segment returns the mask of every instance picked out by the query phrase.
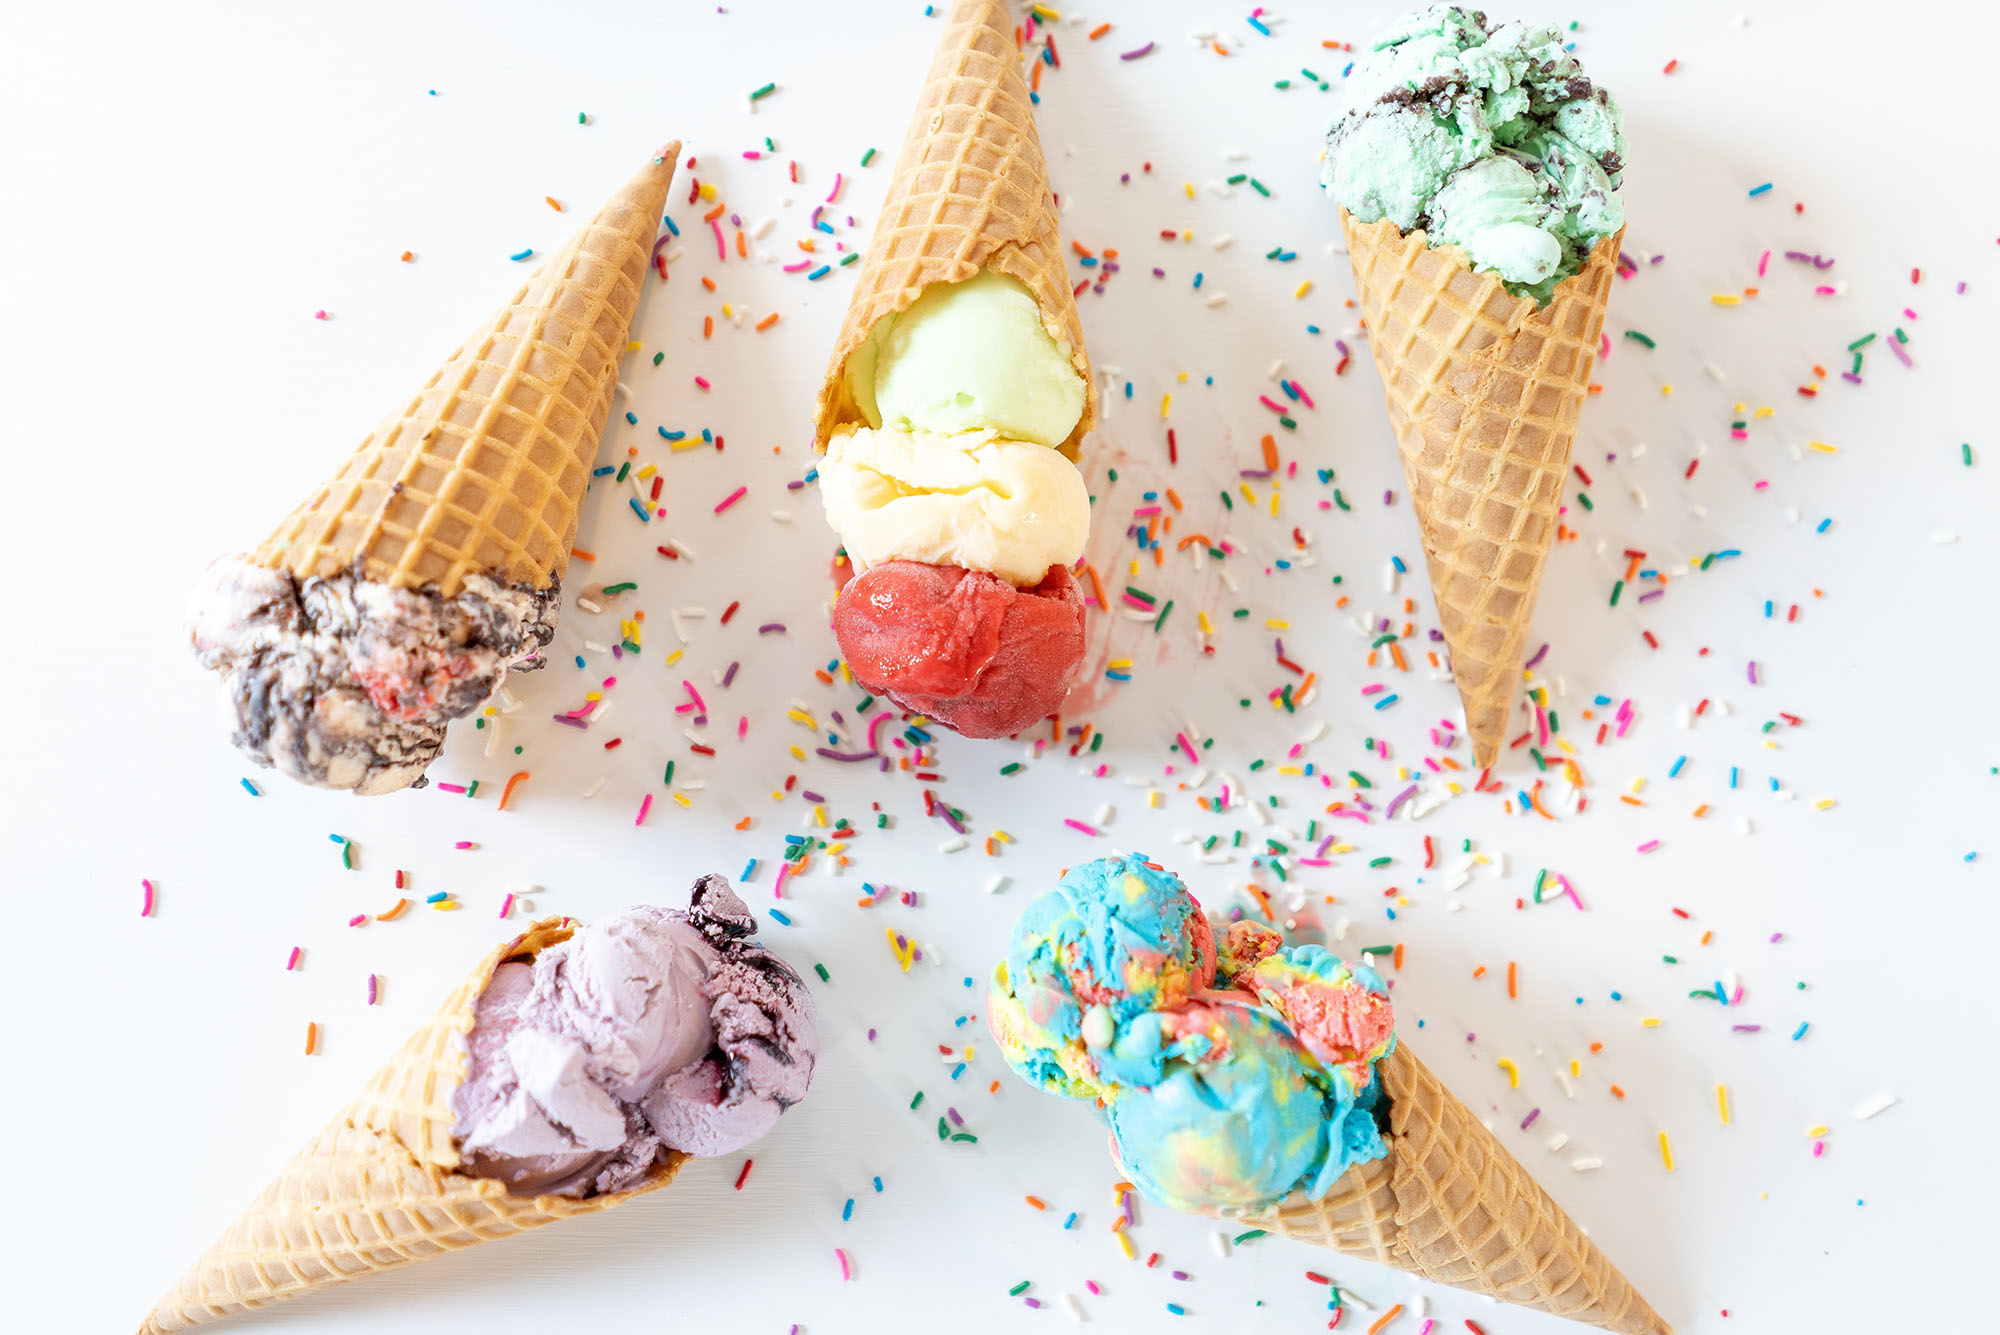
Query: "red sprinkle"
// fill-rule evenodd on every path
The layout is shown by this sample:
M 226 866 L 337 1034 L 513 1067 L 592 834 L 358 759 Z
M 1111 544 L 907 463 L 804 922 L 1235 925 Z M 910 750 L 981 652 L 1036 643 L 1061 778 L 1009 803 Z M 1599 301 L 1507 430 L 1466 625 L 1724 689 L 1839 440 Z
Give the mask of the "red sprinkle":
M 734 1190 L 741 1190 L 750 1173 L 754 1160 L 747 1157 L 734 1184 Z

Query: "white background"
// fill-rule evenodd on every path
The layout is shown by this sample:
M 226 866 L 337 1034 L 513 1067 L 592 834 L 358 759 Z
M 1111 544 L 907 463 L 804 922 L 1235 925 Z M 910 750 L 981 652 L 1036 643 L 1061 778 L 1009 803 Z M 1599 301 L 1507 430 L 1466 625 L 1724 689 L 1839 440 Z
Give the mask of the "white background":
M 868 829 L 842 881 L 817 865 L 765 939 L 832 982 L 817 987 L 826 1046 L 814 1094 L 756 1148 L 627 1208 L 351 1287 L 263 1319 L 273 1329 L 448 1333 L 563 1319 L 581 1330 L 1040 1330 L 1081 1294 L 1094 1324 L 1151 1330 L 1178 1301 L 1202 1330 L 1321 1328 L 1326 1292 L 1301 1276 L 1327 1270 L 1378 1309 L 1418 1288 L 1374 1268 L 1269 1239 L 1216 1256 L 1213 1224 L 1142 1206 L 1136 1235 L 1154 1270 L 1122 1260 L 1107 1233 L 1112 1170 L 1083 1110 L 1032 1092 L 1004 1072 L 965 977 L 984 977 L 1017 910 L 1063 866 L 1116 846 L 1172 858 L 1213 910 L 1247 902 L 1235 887 L 1271 872 L 1196 863 L 1173 833 L 1261 830 L 1245 809 L 1212 815 L 1174 786 L 1172 733 L 1188 723 L 1215 740 L 1208 758 L 1300 833 L 1329 799 L 1270 767 L 1322 719 L 1304 758 L 1398 791 L 1397 765 L 1420 766 L 1435 720 L 1457 714 L 1449 684 L 1369 667 L 1357 612 L 1430 623 L 1425 580 L 1386 592 L 1391 555 L 1422 570 L 1381 403 L 1365 356 L 1337 380 L 1331 341 L 1352 323 L 1332 206 L 1313 187 L 1343 55 L 1394 12 L 1373 6 L 1280 6 L 1275 37 L 1246 25 L 1244 5 L 1107 3 L 1059 34 L 1040 114 L 1067 238 L 1122 251 L 1123 272 L 1081 303 L 1098 369 L 1112 391 L 1088 464 L 1099 504 L 1093 561 L 1122 563 L 1124 520 L 1142 488 L 1170 484 L 1189 504 L 1177 531 L 1224 531 L 1218 500 L 1256 462 L 1281 357 L 1318 403 L 1280 447 L 1299 464 L 1280 520 L 1235 512 L 1226 529 L 1244 550 L 1234 597 L 1182 555 L 1136 581 L 1180 609 L 1160 637 L 1122 620 L 1108 651 L 1136 657 L 1135 680 L 1093 717 L 1106 780 L 1052 753 L 1008 779 L 1021 745 L 945 740 L 939 793 L 966 811 L 974 846 L 955 855 L 909 777 L 790 758 L 813 738 L 784 717 L 791 698 L 823 719 L 857 694 L 814 680 L 836 650 L 822 616 L 829 537 L 809 490 L 809 406 L 850 280 L 781 266 L 840 170 L 839 240 L 863 243 L 939 24 L 918 4 L 20 6 L 0 55 L 7 547 L 18 572 L 7 705 L 4 892 L 13 912 L 0 1138 L 15 1162 L 0 1260 L 18 1330 L 124 1330 L 479 954 L 507 890 L 543 886 L 538 909 L 589 917 L 644 899 L 677 903 L 696 873 L 765 861 L 747 896 L 762 911 L 782 837 L 811 818 L 786 774 Z M 1983 46 L 1934 21 L 1963 6 L 1572 4 L 1585 67 L 1622 99 L 1631 137 L 1628 246 L 1643 272 L 1617 286 L 1578 459 L 1597 507 L 1551 561 L 1535 641 L 1552 643 L 1538 679 L 1553 692 L 1589 782 L 1589 809 L 1551 823 L 1468 794 L 1415 822 L 1335 822 L 1356 850 L 1294 882 L 1310 892 L 1306 927 L 1352 919 L 1347 948 L 1402 940 L 1406 1036 L 1683 1331 L 1896 1330 L 1955 1315 L 1979 1324 L 1992 1214 L 1966 1203 L 2000 1179 L 1992 1132 L 1995 200 Z M 519 761 L 462 728 L 433 775 L 483 785 L 475 801 L 436 790 L 368 800 L 306 791 L 252 769 L 231 748 L 178 627 L 184 590 L 217 552 L 251 544 L 665 137 L 778 260 L 718 263 L 683 174 L 670 212 L 687 234 L 666 285 L 650 280 L 604 460 L 633 445 L 667 475 L 669 515 L 649 530 L 601 483 L 578 541 L 601 555 L 570 586 L 638 580 L 644 654 L 567 661 L 617 617 L 564 611 L 556 667 L 520 682 Z M 1661 598 L 1606 606 L 1628 547 L 1680 572 L 1705 553 L 1741 549 Z M 1439 1330 L 1555 1332 L 1560 1322 L 1431 1289 Z M 403 870 L 465 909 L 348 929 Z M 1454 894 L 1420 868 L 1427 836 L 1504 857 Z M 1794 388 L 1846 365 L 1846 344 L 1901 325 L 1916 369 L 1870 347 L 1862 385 Z M 1300 719 L 1264 703 L 1283 681 L 1264 618 L 1323 687 Z M 708 694 L 719 755 L 692 757 L 672 707 L 685 674 Z M 543 720 L 620 676 L 615 714 L 577 735 Z M 1539 867 L 1565 872 L 1589 910 L 1516 905 Z M 1580 715 L 1598 693 L 1637 712 L 1624 740 L 1600 748 Z M 664 663 L 674 608 L 708 607 L 677 670 Z M 723 433 L 727 449 L 668 455 L 655 427 Z M 1264 573 L 1298 524 L 1313 541 L 1311 569 Z M 668 759 L 705 784 L 684 811 L 659 786 Z M 886 927 L 925 941 L 934 961 L 902 975 Z M 1686 993 L 1735 971 L 1745 1000 L 1728 1011 Z M 981 1136 L 939 1145 L 934 1115 L 946 1104 Z M 863 878 L 918 898 L 857 908 Z M 1352 513 L 1314 509 L 1334 468 Z M 1103 840 L 1060 824 L 1116 807 Z M 497 813 L 497 786 L 518 766 L 534 777 Z M 700 559 L 673 565 L 653 554 L 663 531 Z M 957 1085 L 937 1045 L 976 1046 Z M 1736 404 L 1775 410 L 1732 441 Z M 1402 697 L 1381 714 L 1359 692 L 1380 681 Z M 1205 660 L 1193 617 L 1227 622 Z M 1878 1118 L 1853 1111 L 1879 1094 L 1901 1101 Z M 1181 463 L 1165 468 L 1163 427 L 1178 432 Z M 382 978 L 382 1005 L 361 1005 L 366 974 Z M 1727 1083 L 1734 1123 L 1721 1125 L 1714 1089 Z

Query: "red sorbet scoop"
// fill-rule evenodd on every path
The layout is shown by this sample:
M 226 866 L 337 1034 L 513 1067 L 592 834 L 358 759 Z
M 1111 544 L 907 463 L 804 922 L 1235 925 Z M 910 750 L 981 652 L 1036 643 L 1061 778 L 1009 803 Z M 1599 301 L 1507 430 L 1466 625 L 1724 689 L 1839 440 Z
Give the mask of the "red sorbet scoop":
M 990 573 L 896 560 L 873 567 L 849 583 L 835 605 L 832 625 L 852 673 L 863 686 L 973 738 L 1006 737 L 1039 721 L 1059 707 L 1079 675 L 1084 649 L 1083 600 L 1067 567 L 1053 564 L 1037 587 L 1021 589 Z

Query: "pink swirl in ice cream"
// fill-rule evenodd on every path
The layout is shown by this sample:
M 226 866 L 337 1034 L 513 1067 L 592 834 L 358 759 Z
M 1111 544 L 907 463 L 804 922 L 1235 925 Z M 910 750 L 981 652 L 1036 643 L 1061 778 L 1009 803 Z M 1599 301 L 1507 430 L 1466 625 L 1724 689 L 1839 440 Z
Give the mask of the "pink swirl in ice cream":
M 698 880 L 687 912 L 640 906 L 593 925 L 533 958 L 500 964 L 480 998 L 469 1042 L 469 1074 L 452 1099 L 465 1172 L 504 1180 L 513 1194 L 605 1195 L 639 1185 L 670 1150 L 701 1157 L 728 1154 L 763 1135 L 807 1091 L 819 1048 L 814 1009 L 801 979 L 783 961 L 749 939 L 756 923 L 721 875 Z

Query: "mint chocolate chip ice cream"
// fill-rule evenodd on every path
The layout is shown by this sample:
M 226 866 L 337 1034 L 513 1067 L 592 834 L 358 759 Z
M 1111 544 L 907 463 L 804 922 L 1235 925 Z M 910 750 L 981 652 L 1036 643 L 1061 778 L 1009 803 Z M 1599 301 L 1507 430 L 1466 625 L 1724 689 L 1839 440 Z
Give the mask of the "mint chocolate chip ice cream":
M 1626 148 L 1618 106 L 1606 90 L 1592 85 L 1554 27 L 1513 22 L 1492 26 L 1483 12 L 1454 6 L 1436 6 L 1406 15 L 1379 37 L 1349 77 L 1350 109 L 1329 129 L 1321 185 L 1361 223 L 1389 220 L 1404 232 L 1422 228 L 1431 243 L 1459 247 L 1473 269 L 1496 273 L 1512 294 L 1546 302 L 1558 282 L 1578 271 L 1594 245 L 1623 226 L 1624 212 L 1618 193 Z

